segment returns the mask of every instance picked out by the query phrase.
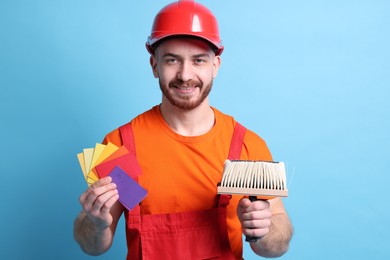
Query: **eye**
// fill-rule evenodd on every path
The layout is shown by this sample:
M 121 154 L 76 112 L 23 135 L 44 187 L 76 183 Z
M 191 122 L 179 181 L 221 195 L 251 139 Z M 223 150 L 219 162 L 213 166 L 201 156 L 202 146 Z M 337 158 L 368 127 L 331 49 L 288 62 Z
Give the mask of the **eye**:
M 179 63 L 179 60 L 175 58 L 171 57 L 165 59 L 165 63 L 170 64 L 168 65 L 173 65 Z
M 194 60 L 194 63 L 200 65 L 207 62 L 206 61 L 205 59 L 197 58 Z

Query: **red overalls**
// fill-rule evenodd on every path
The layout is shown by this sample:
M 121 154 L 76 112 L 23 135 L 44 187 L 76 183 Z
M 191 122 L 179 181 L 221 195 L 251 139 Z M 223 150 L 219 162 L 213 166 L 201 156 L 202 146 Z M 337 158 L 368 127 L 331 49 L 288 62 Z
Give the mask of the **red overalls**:
M 236 259 L 230 248 L 226 220 L 227 210 L 226 206 L 229 204 L 230 196 L 226 195 L 218 195 L 216 199 L 216 203 L 214 208 L 207 210 L 178 213 L 166 214 L 140 215 L 140 205 L 129 211 L 125 210 L 126 228 L 126 233 L 128 249 L 127 260 L 136 260 L 140 259 L 147 260 L 183 259 L 187 260 L 210 259 L 216 259 L 231 260 Z M 243 141 L 246 129 L 241 125 L 237 123 L 232 137 L 228 159 L 232 160 L 240 158 Z M 133 165 L 134 171 L 142 171 L 136 159 L 136 155 L 133 132 L 130 123 L 119 128 L 123 143 L 129 151 L 134 156 Z

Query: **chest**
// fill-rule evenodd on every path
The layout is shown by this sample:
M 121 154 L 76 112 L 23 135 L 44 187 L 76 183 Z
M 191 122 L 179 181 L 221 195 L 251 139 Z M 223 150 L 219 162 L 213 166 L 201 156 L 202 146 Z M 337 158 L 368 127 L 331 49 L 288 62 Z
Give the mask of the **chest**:
M 156 214 L 208 209 L 213 207 L 216 196 L 217 184 L 221 181 L 224 162 L 227 158 L 230 142 L 230 137 L 228 141 L 223 138 L 211 138 L 198 142 L 181 142 L 166 136 L 157 135 L 141 140 L 137 140 L 136 147 L 138 160 L 142 169 L 142 174 L 139 178 L 139 182 L 144 188 L 148 190 L 148 195 L 142 203 L 141 210 L 142 214 Z

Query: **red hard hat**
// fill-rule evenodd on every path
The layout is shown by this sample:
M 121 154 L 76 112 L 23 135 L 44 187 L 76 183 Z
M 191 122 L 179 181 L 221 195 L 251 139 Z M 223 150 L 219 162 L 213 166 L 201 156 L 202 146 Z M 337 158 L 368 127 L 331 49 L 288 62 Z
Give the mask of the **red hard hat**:
M 204 6 L 192 0 L 179 0 L 179 1 L 169 4 L 159 11 L 155 18 L 150 35 L 146 43 L 146 47 L 150 54 L 154 54 L 154 50 L 153 45 L 164 38 L 177 35 L 186 35 L 198 37 L 206 40 L 214 46 L 216 55 L 220 55 L 224 49 L 219 34 L 217 20 L 211 11 Z

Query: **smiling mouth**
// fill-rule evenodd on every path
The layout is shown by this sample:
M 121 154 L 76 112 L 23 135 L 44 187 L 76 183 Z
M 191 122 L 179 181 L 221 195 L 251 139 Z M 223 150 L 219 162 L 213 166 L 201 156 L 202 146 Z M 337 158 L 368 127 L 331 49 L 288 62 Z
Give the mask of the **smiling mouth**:
M 169 83 L 169 87 L 173 90 L 175 90 L 176 93 L 180 95 L 189 95 L 194 94 L 199 88 L 199 92 L 200 92 L 202 88 L 202 84 L 200 81 L 194 80 L 184 81 L 180 80 L 176 79 L 178 80 L 174 80 Z
M 190 87 L 178 86 L 174 86 L 177 88 L 181 90 L 191 90 L 195 88 L 196 87 Z
M 190 94 L 194 92 L 196 88 L 195 86 L 175 86 L 175 90 L 176 89 L 178 93 L 183 94 Z

